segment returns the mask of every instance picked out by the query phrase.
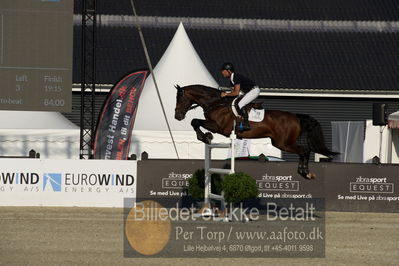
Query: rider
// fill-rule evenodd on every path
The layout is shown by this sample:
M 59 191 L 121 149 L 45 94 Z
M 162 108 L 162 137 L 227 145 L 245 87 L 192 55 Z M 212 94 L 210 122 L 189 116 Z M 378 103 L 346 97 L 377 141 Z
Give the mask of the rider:
M 248 115 L 247 111 L 243 107 L 255 99 L 259 96 L 260 90 L 256 83 L 248 78 L 238 73 L 234 73 L 234 67 L 232 63 L 227 62 L 222 65 L 221 69 L 221 73 L 224 77 L 229 79 L 231 84 L 233 87 L 232 92 L 228 93 L 224 92 L 221 93 L 221 97 L 229 96 L 233 96 L 244 95 L 242 99 L 239 101 L 238 105 L 243 115 L 244 121 L 243 125 L 240 125 L 240 130 L 245 131 L 250 130 L 250 125 L 248 119 Z

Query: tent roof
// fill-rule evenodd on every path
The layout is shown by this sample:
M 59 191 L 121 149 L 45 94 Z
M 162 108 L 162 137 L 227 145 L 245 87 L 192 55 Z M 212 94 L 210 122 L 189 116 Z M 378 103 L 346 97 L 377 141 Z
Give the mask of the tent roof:
M 51 112 L 29 111 L 0 111 L 0 129 L 78 129 L 79 127 L 74 124 L 66 118 L 59 112 Z
M 392 120 L 399 121 L 399 111 L 395 111 L 397 112 L 392 113 L 388 116 L 388 120 Z
M 184 130 L 182 131 L 192 130 L 191 123 L 192 118 L 203 118 L 203 111 L 199 108 L 190 111 L 182 122 L 174 119 L 174 111 L 176 103 L 176 90 L 174 86 L 176 84 L 183 86 L 194 84 L 201 84 L 213 87 L 218 87 L 217 83 L 210 74 L 203 63 L 192 44 L 186 32 L 181 22 L 171 42 L 160 60 L 154 69 L 154 75 L 156 79 L 168 121 L 172 130 Z M 163 131 L 167 130 L 167 126 L 157 94 L 152 75 L 150 75 L 147 79 L 140 98 L 138 106 L 134 130 L 159 130 Z

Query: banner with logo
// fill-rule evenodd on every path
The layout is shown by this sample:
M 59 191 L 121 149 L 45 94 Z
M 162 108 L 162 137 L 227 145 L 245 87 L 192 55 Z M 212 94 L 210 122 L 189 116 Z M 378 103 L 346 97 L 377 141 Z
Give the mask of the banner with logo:
M 308 180 L 297 174 L 297 163 L 285 162 L 272 162 L 244 161 L 236 160 L 236 172 L 245 172 L 255 179 L 258 187 L 258 197 L 265 200 L 272 199 L 306 199 L 325 198 L 324 187 L 324 169 L 320 166 L 316 165 L 312 165 L 312 169 L 321 174 L 314 180 Z M 186 204 L 191 204 L 192 200 L 188 193 L 189 179 L 197 169 L 204 169 L 204 160 L 184 160 L 184 164 L 181 160 L 160 160 L 152 159 L 138 162 L 138 174 L 141 178 L 138 181 L 138 198 L 166 198 L 170 199 L 175 198 L 177 203 Z M 211 166 L 218 168 L 230 168 L 229 161 L 217 160 L 213 160 Z
M 148 71 L 139 71 L 130 74 L 121 79 L 111 90 L 103 107 L 100 118 L 97 124 L 94 146 L 94 158 L 96 159 L 127 160 L 130 143 L 131 132 L 134 124 L 137 106 L 145 80 L 148 74 Z
M 388 165 L 362 164 L 331 164 L 328 168 L 328 177 L 325 182 L 327 203 L 327 209 L 335 211 L 362 211 L 385 212 L 399 212 L 399 181 L 398 177 L 399 169 L 399 165 L 395 164 Z
M 81 160 L 56 160 L 22 159 L 0 159 L 1 168 L 0 171 L 0 206 L 68 206 L 91 207 L 123 207 L 123 199 L 127 197 L 136 197 L 137 167 L 137 161 L 127 161 Z
M 244 161 L 236 160 L 236 172 L 245 172 L 255 179 L 258 187 L 258 197 L 262 202 L 275 201 L 321 199 L 325 199 L 326 205 L 326 210 L 335 211 L 393 212 L 399 212 L 399 180 L 397 176 L 399 165 L 389 165 L 330 163 L 310 163 L 309 168 L 316 174 L 316 178 L 312 180 L 305 179 L 297 173 L 297 162 L 270 162 Z M 137 194 L 138 198 L 168 199 L 177 202 L 183 206 L 191 204 L 193 200 L 188 193 L 189 180 L 197 169 L 204 169 L 204 160 L 153 160 L 138 161 L 138 190 Z M 213 160 L 211 166 L 217 168 L 229 168 L 229 161 Z

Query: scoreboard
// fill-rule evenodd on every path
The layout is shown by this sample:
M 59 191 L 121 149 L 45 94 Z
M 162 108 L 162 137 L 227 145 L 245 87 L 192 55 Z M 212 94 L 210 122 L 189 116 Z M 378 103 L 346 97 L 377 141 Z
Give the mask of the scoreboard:
M 0 0 L 0 110 L 25 110 L 71 112 L 72 92 L 73 24 L 73 0 Z

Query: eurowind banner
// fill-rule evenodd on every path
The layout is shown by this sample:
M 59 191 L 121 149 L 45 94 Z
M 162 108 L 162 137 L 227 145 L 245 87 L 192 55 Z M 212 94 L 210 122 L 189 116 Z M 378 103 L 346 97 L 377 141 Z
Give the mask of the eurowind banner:
M 131 132 L 134 124 L 137 107 L 139 100 L 148 72 L 149 71 L 138 71 L 127 75 L 120 80 L 111 90 L 102 109 L 101 115 L 97 124 L 94 146 L 94 159 L 123 160 L 127 160 L 130 144 Z

